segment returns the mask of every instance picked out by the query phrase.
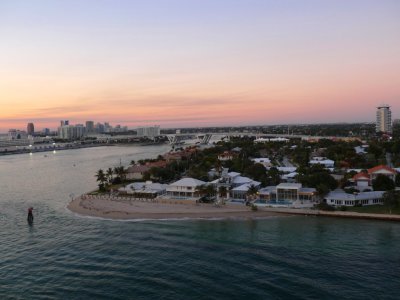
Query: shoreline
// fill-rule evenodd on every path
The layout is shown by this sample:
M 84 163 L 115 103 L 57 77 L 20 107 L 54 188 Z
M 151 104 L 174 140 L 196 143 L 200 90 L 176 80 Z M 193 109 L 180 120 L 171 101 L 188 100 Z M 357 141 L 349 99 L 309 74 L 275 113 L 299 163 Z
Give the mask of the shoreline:
M 72 200 L 67 206 L 68 210 L 79 215 L 117 220 L 161 220 L 172 219 L 176 220 L 193 219 L 247 219 L 264 218 L 274 216 L 281 216 L 286 214 L 281 212 L 277 213 L 269 211 L 252 211 L 248 206 L 226 205 L 218 207 L 211 204 L 195 204 L 191 202 L 184 204 L 181 202 L 176 204 L 172 203 L 166 203 L 161 199 L 155 199 L 152 201 L 146 201 L 143 199 L 124 199 L 120 197 L 96 196 L 82 195 Z
M 171 219 L 175 220 L 196 219 L 256 219 L 277 216 L 304 215 L 302 216 L 328 217 L 393 221 L 400 222 L 400 215 L 379 214 L 334 211 L 336 212 L 306 209 L 282 208 L 260 208 L 256 211 L 252 211 L 249 207 L 240 205 L 228 204 L 218 207 L 211 204 L 196 204 L 192 201 L 168 201 L 158 198 L 150 200 L 146 199 L 132 198 L 103 195 L 81 195 L 70 202 L 66 207 L 70 211 L 78 215 L 115 220 L 164 220 Z
M 362 219 L 390 221 L 400 222 L 400 215 L 390 214 L 384 214 L 362 213 L 355 212 L 335 211 L 327 211 L 306 209 L 282 208 L 265 208 L 262 210 L 271 211 L 278 213 L 296 215 L 314 216 L 343 218 Z

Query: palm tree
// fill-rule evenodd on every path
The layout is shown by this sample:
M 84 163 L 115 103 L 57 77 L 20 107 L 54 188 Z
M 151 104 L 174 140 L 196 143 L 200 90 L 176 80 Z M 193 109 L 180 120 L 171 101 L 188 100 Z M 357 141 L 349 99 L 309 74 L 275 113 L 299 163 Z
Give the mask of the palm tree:
M 97 175 L 95 175 L 97 179 L 96 179 L 99 183 L 99 190 L 103 191 L 105 187 L 104 184 L 107 180 L 106 176 L 103 171 L 102 169 L 99 169 L 96 174 Z
M 121 181 L 124 181 L 126 176 L 126 171 L 123 166 L 118 166 L 120 167 L 115 167 L 114 170 L 114 174 L 115 174 L 119 177 Z
M 223 169 L 221 161 L 218 158 L 215 164 L 215 170 L 219 177 L 220 176 L 221 176 L 222 169 Z
M 114 173 L 112 168 L 108 168 L 106 174 L 107 179 L 109 184 L 112 182 Z
M 215 196 L 217 191 L 216 192 L 216 187 L 214 185 L 210 184 L 206 186 L 206 189 L 207 195 L 211 196 L 209 197 Z
M 228 190 L 226 186 L 220 186 L 218 189 L 219 196 L 223 198 L 225 198 Z
M 258 190 L 258 188 L 253 184 L 251 184 L 246 194 L 248 196 L 249 196 L 250 199 L 254 199 L 252 198 L 257 194 Z
M 196 186 L 195 191 L 196 192 L 201 196 L 203 196 L 207 194 L 206 185 L 198 185 L 200 186 Z

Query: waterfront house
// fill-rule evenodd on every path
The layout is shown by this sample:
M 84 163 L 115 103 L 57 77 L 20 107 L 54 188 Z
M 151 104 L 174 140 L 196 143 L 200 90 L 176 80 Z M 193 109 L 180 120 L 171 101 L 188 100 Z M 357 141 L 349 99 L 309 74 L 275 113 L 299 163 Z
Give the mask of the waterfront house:
M 206 184 L 206 182 L 192 178 L 184 178 L 182 179 L 177 181 L 167 186 L 166 191 L 167 195 L 172 198 L 178 199 L 187 198 L 194 198 L 199 197 L 199 195 L 197 191 L 197 188 L 202 185 Z
M 246 200 L 248 195 L 247 195 L 250 188 L 253 186 L 257 188 L 259 188 L 261 184 L 260 182 L 255 181 L 251 181 L 251 182 L 243 184 L 234 188 L 230 190 L 230 198 L 236 200 L 241 199 Z
M 301 184 L 295 183 L 282 183 L 277 186 L 269 186 L 265 188 L 260 189 L 258 193 L 258 199 L 253 202 L 254 205 L 264 207 L 275 207 L 298 208 L 308 208 L 313 207 L 316 202 L 317 204 L 317 193 L 315 188 L 303 188 Z
M 308 203 L 310 204 L 316 202 L 317 198 L 317 192 L 315 188 L 310 188 L 304 187 L 299 183 L 282 183 L 276 186 L 269 186 L 265 188 L 260 189 L 258 194 L 261 200 L 269 201 L 277 203 L 282 202 L 290 204 L 300 203 L 301 204 Z
M 154 183 L 151 181 L 147 181 L 145 182 L 138 182 L 132 183 L 126 186 L 119 189 L 118 191 L 122 193 L 131 194 L 132 194 L 138 197 L 145 198 L 154 198 L 160 195 L 162 195 L 166 193 L 167 184 Z
M 144 179 L 143 178 L 144 173 L 150 170 L 150 167 L 145 165 L 133 165 L 127 169 L 127 173 L 126 178 L 130 180 Z
M 329 193 L 324 199 L 326 203 L 332 206 L 343 206 L 372 205 L 383 204 L 383 197 L 384 191 L 379 191 L 363 192 L 351 194 L 347 193 L 342 190 L 334 190 Z

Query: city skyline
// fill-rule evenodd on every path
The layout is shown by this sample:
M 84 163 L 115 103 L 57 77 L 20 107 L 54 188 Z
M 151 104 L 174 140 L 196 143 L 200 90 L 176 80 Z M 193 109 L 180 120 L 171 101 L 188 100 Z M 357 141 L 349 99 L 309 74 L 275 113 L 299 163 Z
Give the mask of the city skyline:
M 174 0 L 166 2 L 143 3 L 139 1 L 121 1 L 116 5 L 110 1 L 54 1 L 28 2 L 3 1 L 0 5 L 0 44 L 3 54 L 0 58 L 0 132 L 6 132 L 11 128 L 26 128 L 26 123 L 33 122 L 36 128 L 56 128 L 60 120 L 68 119 L 73 123 L 84 123 L 88 120 L 105 120 L 125 126 L 134 127 L 159 124 L 163 127 L 232 126 L 307 123 L 374 122 L 376 107 L 381 103 L 390 103 L 393 120 L 400 117 L 400 99 L 400 1 L 246 1 L 203 1 L 198 3 Z

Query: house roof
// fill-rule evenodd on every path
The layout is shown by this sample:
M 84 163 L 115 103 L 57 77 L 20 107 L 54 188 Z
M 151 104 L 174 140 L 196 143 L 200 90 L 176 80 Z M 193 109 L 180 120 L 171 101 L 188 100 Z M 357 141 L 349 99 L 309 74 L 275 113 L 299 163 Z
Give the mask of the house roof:
M 363 200 L 381 198 L 385 192 L 383 191 L 362 192 L 357 194 L 349 194 L 342 191 L 332 191 L 325 197 L 326 199 L 343 200 Z
M 232 181 L 233 184 L 242 184 L 249 183 L 253 181 L 251 178 L 241 176 L 237 176 L 233 178 Z
M 244 184 L 232 189 L 232 191 L 241 191 L 245 192 L 249 190 L 249 189 L 252 185 L 256 186 L 256 187 L 260 185 L 262 183 L 255 181 L 250 182 L 252 183 L 248 183 Z
M 279 189 L 298 189 L 302 188 L 302 184 L 298 183 L 281 183 L 276 187 Z
M 280 171 L 285 173 L 289 173 L 294 172 L 297 170 L 297 167 L 275 167 Z
M 197 179 L 191 178 L 184 178 L 182 179 L 170 184 L 170 186 L 181 186 L 194 187 L 199 186 L 207 183 L 205 182 Z
M 148 162 L 147 161 L 146 166 L 151 167 L 162 167 L 160 168 L 166 167 L 167 163 L 167 162 L 163 160 L 160 160 L 152 162 Z
M 353 176 L 353 180 L 355 181 L 360 180 L 368 180 L 370 179 L 369 174 L 363 173 L 365 172 L 360 172 Z
M 129 167 L 127 170 L 128 173 L 142 173 L 147 171 L 151 168 L 149 166 L 141 165 L 136 165 Z
M 389 172 L 393 174 L 396 174 L 396 170 L 393 169 L 385 165 L 378 165 L 378 166 L 368 169 L 368 173 L 370 174 L 375 173 L 379 171 L 384 170 Z
M 254 161 L 256 163 L 269 163 L 271 162 L 269 158 L 253 158 L 252 161 Z
M 227 175 L 232 178 L 240 175 L 240 173 L 236 172 L 229 172 Z
M 312 164 L 334 164 L 334 161 L 329 159 L 320 160 L 312 159 L 314 160 L 310 160 L 309 163 Z

